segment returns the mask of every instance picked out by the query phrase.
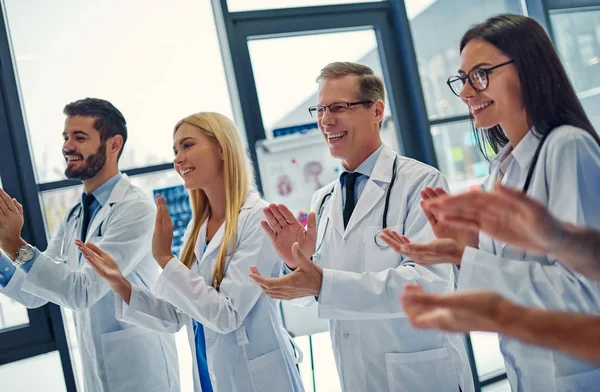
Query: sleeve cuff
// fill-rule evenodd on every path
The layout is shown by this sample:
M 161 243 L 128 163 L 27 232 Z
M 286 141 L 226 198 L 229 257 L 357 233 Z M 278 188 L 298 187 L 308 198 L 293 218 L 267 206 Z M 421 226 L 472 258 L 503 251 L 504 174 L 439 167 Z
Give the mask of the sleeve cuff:
M 322 280 L 321 289 L 318 297 L 314 298 L 318 302 L 319 312 L 319 317 L 322 317 L 324 309 L 323 306 L 327 306 L 327 302 L 331 297 L 333 293 L 333 282 L 335 275 L 335 271 L 330 269 L 322 269 L 323 273 Z
M 24 272 L 29 272 L 30 270 L 33 266 L 35 261 L 36 261 L 40 254 L 40 251 L 36 248 L 34 246 L 34 255 L 32 259 L 20 267 Z
M 160 296 L 165 291 L 166 287 L 169 283 L 170 278 L 174 271 L 178 268 L 180 264 L 182 264 L 180 260 L 174 257 L 169 260 L 163 269 L 162 273 L 159 276 L 157 280 L 153 290 L 156 295 Z
M 473 278 L 473 270 L 476 265 L 476 255 L 479 250 L 471 247 L 465 247 L 461 261 L 461 263 L 457 281 L 457 290 L 465 289 L 469 289 L 471 285 Z
M 13 264 L 11 260 L 0 250 L 0 286 L 5 287 L 8 282 L 10 281 L 16 270 L 16 268 Z

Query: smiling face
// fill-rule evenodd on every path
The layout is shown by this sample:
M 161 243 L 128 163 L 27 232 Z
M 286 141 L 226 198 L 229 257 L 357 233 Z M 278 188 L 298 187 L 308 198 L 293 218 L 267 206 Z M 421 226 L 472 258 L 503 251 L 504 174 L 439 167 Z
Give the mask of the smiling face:
M 185 188 L 190 190 L 195 189 L 204 189 L 215 181 L 223 178 L 223 155 L 219 144 L 209 138 L 204 131 L 193 125 L 183 122 L 177 129 L 174 135 L 174 151 L 175 155 L 174 164 L 175 169 L 184 181 Z
M 342 160 L 347 169 L 353 170 L 374 151 L 378 148 L 381 143 L 379 125 L 383 117 L 384 103 L 380 99 L 369 105 L 358 104 L 353 106 L 341 113 L 331 113 L 330 109 L 326 109 L 323 114 L 318 120 L 318 126 L 327 141 L 331 155 Z M 324 79 L 319 86 L 318 99 L 317 105 L 330 105 L 334 103 L 349 103 L 361 101 L 357 94 L 359 86 L 358 76 L 348 75 L 347 76 L 335 77 Z
M 84 181 L 95 177 L 105 167 L 107 160 L 107 154 L 106 147 L 108 141 L 102 141 L 100 135 L 99 131 L 95 129 L 94 124 L 95 118 L 90 116 L 73 116 L 66 119 L 63 135 L 64 142 L 63 147 L 63 155 L 67 163 L 67 167 L 65 171 L 65 176 L 70 179 L 76 179 Z
M 477 91 L 466 81 L 460 94 L 461 98 L 468 106 L 475 120 L 475 126 L 480 129 L 489 128 L 511 122 L 516 115 L 524 112 L 518 71 L 514 64 L 508 64 L 491 71 L 488 75 L 488 87 L 483 91 Z M 461 66 L 459 72 L 461 76 L 475 68 L 486 69 L 512 60 L 487 41 L 479 39 L 472 39 L 465 46 L 461 54 Z

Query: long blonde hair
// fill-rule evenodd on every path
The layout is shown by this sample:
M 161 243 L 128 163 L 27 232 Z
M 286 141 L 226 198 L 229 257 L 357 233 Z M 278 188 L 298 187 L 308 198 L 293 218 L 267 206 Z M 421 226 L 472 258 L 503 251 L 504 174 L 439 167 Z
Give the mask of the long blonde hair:
M 200 112 L 184 118 L 175 125 L 174 134 L 183 123 L 187 123 L 196 127 L 213 142 L 221 147 L 223 156 L 224 168 L 223 166 L 226 203 L 225 228 L 225 233 L 218 252 L 216 262 L 213 269 L 212 283 L 213 287 L 218 288 L 224 276 L 226 264 L 226 257 L 229 247 L 234 251 L 237 237 L 237 227 L 239 212 L 245 201 L 252 179 L 252 174 L 250 162 L 235 124 L 227 117 L 218 113 L 210 112 Z M 201 227 L 210 214 L 210 205 L 205 192 L 200 189 L 189 190 L 193 227 L 191 233 L 183 247 L 181 261 L 190 269 L 195 257 L 194 251 Z

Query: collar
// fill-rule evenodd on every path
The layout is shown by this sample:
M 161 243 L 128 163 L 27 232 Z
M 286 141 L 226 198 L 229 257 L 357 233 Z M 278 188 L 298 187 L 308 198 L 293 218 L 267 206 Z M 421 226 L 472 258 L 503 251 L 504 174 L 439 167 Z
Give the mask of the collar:
M 534 134 L 534 128 L 532 128 L 514 148 L 510 143 L 503 147 L 493 159 L 490 163 L 490 172 L 498 167 L 511 155 L 515 162 L 522 168 L 528 168 L 532 160 L 536 150 L 541 140 Z
M 124 176 L 119 172 L 100 186 L 92 193 L 93 195 L 100 205 L 102 207 L 107 203 L 115 187 L 119 181 Z M 82 196 L 82 204 L 83 202 L 83 194 Z
M 370 178 L 372 174 L 378 159 L 380 155 L 384 148 L 384 143 L 381 143 L 379 147 L 358 166 L 354 172 L 359 173 L 365 176 Z M 340 182 L 342 181 L 342 177 L 345 172 L 349 172 L 342 164 L 342 169 L 340 175 Z

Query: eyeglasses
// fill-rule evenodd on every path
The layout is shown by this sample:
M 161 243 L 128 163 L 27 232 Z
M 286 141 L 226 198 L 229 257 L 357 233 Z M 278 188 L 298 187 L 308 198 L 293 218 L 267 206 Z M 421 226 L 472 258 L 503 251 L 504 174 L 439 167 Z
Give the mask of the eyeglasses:
M 477 67 L 470 70 L 467 74 L 452 76 L 447 80 L 447 84 L 455 95 L 460 97 L 460 94 L 467 79 L 473 89 L 478 92 L 486 90 L 489 84 L 489 74 L 494 70 L 505 65 L 511 64 L 515 60 L 511 60 L 497 65 L 490 68 L 483 68 Z
M 352 106 L 359 105 L 364 105 L 371 104 L 375 101 L 369 100 L 363 100 L 365 101 L 349 102 L 351 103 L 345 102 L 333 103 L 329 105 L 318 105 L 309 107 L 308 110 L 312 118 L 315 118 L 315 116 L 319 119 L 323 117 L 328 107 L 331 114 L 341 114 L 347 112 Z

